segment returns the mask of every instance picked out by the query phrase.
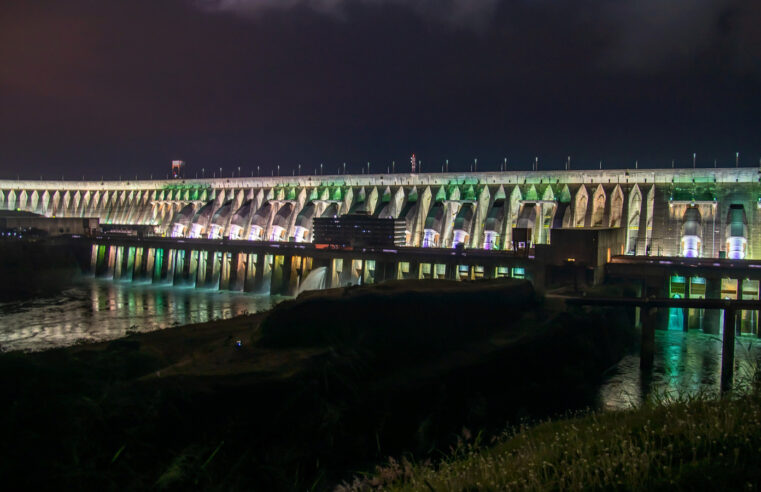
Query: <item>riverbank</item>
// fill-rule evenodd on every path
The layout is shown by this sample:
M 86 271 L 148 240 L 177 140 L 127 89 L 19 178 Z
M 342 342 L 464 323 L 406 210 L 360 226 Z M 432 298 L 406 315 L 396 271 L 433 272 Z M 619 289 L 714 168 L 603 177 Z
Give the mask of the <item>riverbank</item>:
M 468 434 L 450 456 L 435 463 L 412 464 L 408 459 L 392 460 L 369 477 L 360 477 L 339 487 L 342 492 L 374 490 L 403 491 L 431 490 L 442 491 L 478 490 L 757 490 L 761 484 L 761 393 L 757 390 L 744 395 L 719 399 L 696 397 L 666 404 L 651 403 L 632 411 L 596 413 L 581 417 L 551 421 L 506 432 L 487 447 L 478 438 Z
M 80 268 L 76 253 L 70 245 L 49 240 L 2 239 L 0 243 L 0 298 L 0 302 L 51 296 L 59 294 L 65 289 L 71 286 L 80 275 Z
M 112 342 L 79 346 L 33 354 L 0 354 L 0 416 L 5 434 L 0 447 L 0 473 L 11 482 L 33 488 L 122 489 L 179 489 L 270 490 L 328 488 L 393 456 L 408 453 L 423 460 L 453 446 L 463 426 L 493 432 L 522 418 L 538 418 L 589 405 L 604 370 L 620 359 L 632 342 L 631 321 L 623 312 L 567 312 L 536 297 L 528 282 L 502 281 L 433 285 L 415 281 L 323 292 L 280 305 L 268 313 L 129 336 Z M 389 327 L 388 319 L 400 320 Z

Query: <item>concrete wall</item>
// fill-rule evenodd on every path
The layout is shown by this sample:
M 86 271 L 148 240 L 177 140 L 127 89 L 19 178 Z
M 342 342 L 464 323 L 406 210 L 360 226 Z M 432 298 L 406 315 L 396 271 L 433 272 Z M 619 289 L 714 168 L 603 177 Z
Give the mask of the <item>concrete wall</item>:
M 374 214 L 386 209 L 394 219 L 407 209 L 409 245 L 420 245 L 425 234 L 425 220 L 439 202 L 446 212 L 437 224 L 438 246 L 451 246 L 455 213 L 467 204 L 475 210 L 466 232 L 469 247 L 482 248 L 487 233 L 498 233 L 498 249 L 510 248 L 510 230 L 520 222 L 532 221 L 534 244 L 551 242 L 554 228 L 625 228 L 625 251 L 640 254 L 681 255 L 685 209 L 694 207 L 700 211 L 700 257 L 718 257 L 726 248 L 727 214 L 731 205 L 742 205 L 747 219 L 747 258 L 761 257 L 761 219 L 758 212 L 761 190 L 759 170 L 752 168 L 743 169 L 553 171 L 458 174 L 452 173 L 369 175 L 350 175 L 182 180 L 81 182 L 75 181 L 24 181 L 0 180 L 0 210 L 20 210 L 58 217 L 96 217 L 106 224 L 150 225 L 160 234 L 170 235 L 177 229 L 186 237 L 193 230 L 205 238 L 214 230 L 223 237 L 229 236 L 233 219 L 244 239 L 258 226 L 264 240 L 283 230 L 286 241 L 294 237 L 296 216 L 309 204 L 318 204 L 321 211 L 334 202 L 342 214 L 358 207 Z M 485 221 L 498 198 L 505 205 L 504 219 L 496 227 L 498 231 L 484 230 Z

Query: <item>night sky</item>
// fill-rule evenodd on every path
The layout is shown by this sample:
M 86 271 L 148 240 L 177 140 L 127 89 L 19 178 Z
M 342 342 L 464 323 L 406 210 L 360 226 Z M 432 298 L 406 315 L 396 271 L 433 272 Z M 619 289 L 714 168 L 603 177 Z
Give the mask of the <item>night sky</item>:
M 477 157 L 479 170 L 496 170 L 506 156 L 511 169 L 529 169 L 536 155 L 542 168 L 562 168 L 568 154 L 573 168 L 633 167 L 636 159 L 641 167 L 691 167 L 694 151 L 699 166 L 734 166 L 736 150 L 743 166 L 758 166 L 761 155 L 761 2 L 757 0 L 158 0 L 25 0 L 0 2 L 0 178 L 76 177 L 165 176 L 171 159 L 185 159 L 190 177 L 202 168 L 249 174 L 259 165 L 265 175 L 278 164 L 285 175 L 298 165 L 311 174 L 321 161 L 333 173 L 343 162 L 356 173 L 370 160 L 372 172 L 381 172 L 394 159 L 398 170 L 409 170 L 409 155 L 415 151 L 425 171 L 440 171 L 443 160 L 450 159 L 450 170 L 467 170 Z

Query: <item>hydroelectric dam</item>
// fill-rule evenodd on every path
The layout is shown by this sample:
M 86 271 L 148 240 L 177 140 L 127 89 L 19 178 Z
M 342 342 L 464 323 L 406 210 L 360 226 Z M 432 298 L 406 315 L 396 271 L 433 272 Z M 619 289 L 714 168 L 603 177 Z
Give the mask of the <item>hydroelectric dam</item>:
M 119 181 L 36 181 L 0 180 L 0 210 L 30 212 L 52 218 L 95 218 L 106 231 L 141 227 L 148 234 L 137 236 L 95 233 L 81 240 L 92 242 L 91 268 L 96 274 L 117 279 L 140 280 L 292 295 L 303 289 L 375 282 L 392 278 L 438 278 L 461 279 L 512 277 L 528 278 L 541 285 L 548 280 L 547 266 L 574 266 L 595 269 L 595 275 L 642 280 L 655 294 L 663 297 L 758 299 L 761 259 L 761 172 L 757 168 L 701 169 L 653 169 L 299 176 Z M 313 243 L 313 219 L 357 214 L 404 221 L 404 247 L 323 249 Z M 748 332 L 758 333 L 757 311 L 750 311 L 743 325 Z M 686 314 L 684 324 L 704 323 L 703 315 Z

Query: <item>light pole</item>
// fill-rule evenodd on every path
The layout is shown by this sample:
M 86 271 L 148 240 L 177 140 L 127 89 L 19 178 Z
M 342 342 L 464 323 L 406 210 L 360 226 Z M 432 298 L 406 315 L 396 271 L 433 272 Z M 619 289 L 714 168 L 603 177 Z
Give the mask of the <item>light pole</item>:
M 260 176 L 260 165 L 257 165 L 257 176 Z
M 205 168 L 202 168 L 202 180 L 205 176 Z
M 346 162 L 343 162 L 343 173 L 345 176 L 346 172 Z
M 241 177 L 241 166 L 237 166 L 239 167 L 237 168 L 239 173 L 239 177 Z
M 370 163 L 368 160 L 367 165 L 367 173 L 369 176 L 370 172 Z
M 280 166 L 278 163 L 277 168 L 277 172 L 278 174 L 276 175 L 280 176 Z
M 739 152 L 736 152 L 736 168 L 739 167 Z
M 477 158 L 475 158 L 474 161 L 474 171 L 477 172 Z
M 693 169 L 697 168 L 696 167 L 696 153 L 693 153 Z
M 323 163 L 320 163 L 320 175 L 323 175 Z
M 222 172 L 222 167 L 219 168 L 220 174 L 220 179 L 223 177 Z

